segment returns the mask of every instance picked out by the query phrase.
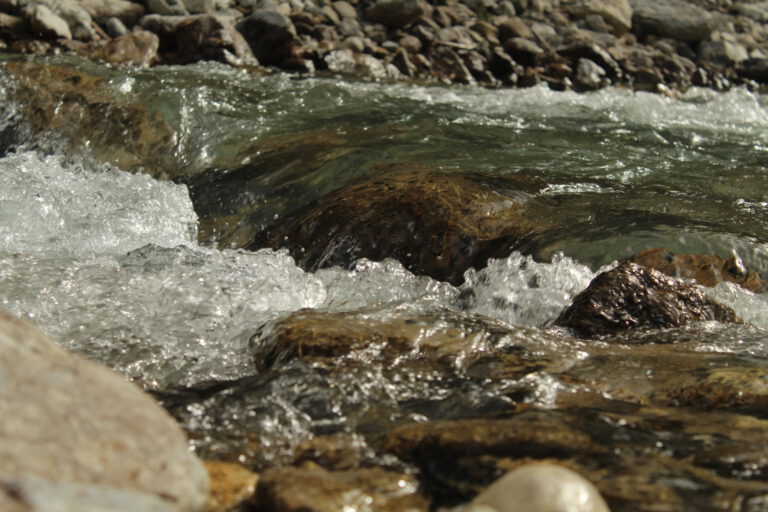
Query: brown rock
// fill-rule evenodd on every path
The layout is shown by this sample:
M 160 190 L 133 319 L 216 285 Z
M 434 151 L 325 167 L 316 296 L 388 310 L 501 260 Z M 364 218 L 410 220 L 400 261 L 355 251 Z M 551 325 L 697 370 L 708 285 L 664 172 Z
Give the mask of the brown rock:
M 710 299 L 697 288 L 653 270 L 631 262 L 624 262 L 614 269 L 599 274 L 590 284 L 587 289 L 578 294 L 556 320 L 556 324 L 572 328 L 581 336 L 590 336 L 612 334 L 626 329 L 675 327 L 698 321 L 714 320 L 724 322 L 737 322 L 735 311 Z
M 338 512 L 342 510 L 359 510 L 388 512 L 425 511 L 429 510 L 429 501 L 418 492 L 418 482 L 410 475 L 396 473 L 377 468 L 360 468 L 348 471 L 328 471 L 312 463 L 308 463 L 300 467 L 288 467 L 271 469 L 264 472 L 259 481 L 257 492 L 257 502 L 260 509 L 284 512 Z
M 208 512 L 227 512 L 253 498 L 259 476 L 239 464 L 230 462 L 206 460 L 203 463 L 209 475 L 211 487 L 208 503 Z
M 240 66 L 253 66 L 259 64 L 244 37 L 236 28 L 231 18 L 208 14 L 192 17 L 177 26 L 174 35 L 177 51 L 169 57 L 170 61 L 178 63 L 189 63 L 204 60 L 214 60 Z
M 484 178 L 466 173 L 445 173 L 417 166 L 383 165 L 374 169 L 370 176 L 348 185 L 324 197 L 309 209 L 293 216 L 281 226 L 251 243 L 248 248 L 253 250 L 263 247 L 287 247 L 302 267 L 315 269 L 336 265 L 346 266 L 362 257 L 379 260 L 389 257 L 397 259 L 413 272 L 456 283 L 462 282 L 464 271 L 470 267 L 483 267 L 488 258 L 505 255 L 526 240 L 532 233 L 539 232 L 549 225 L 546 204 L 522 191 L 506 195 L 483 183 Z M 504 185 L 513 188 L 516 182 L 512 180 Z M 531 183 L 517 182 L 521 185 L 530 189 Z
M 159 112 L 149 110 L 145 105 L 128 101 L 114 91 L 107 80 L 72 69 L 36 62 L 8 62 L 4 70 L 15 80 L 14 99 L 20 102 L 33 131 L 43 133 L 51 130 L 68 139 L 74 146 L 85 147 L 86 140 L 91 156 L 126 170 L 141 168 L 154 177 L 173 177 L 184 171 L 172 156 L 174 145 L 174 131 Z
M 735 256 L 726 259 L 715 255 L 704 255 L 678 254 L 662 248 L 648 249 L 633 256 L 627 260 L 664 273 L 670 276 L 691 279 L 704 286 L 712 287 L 723 281 L 733 282 L 752 292 L 761 293 L 766 292 L 766 284 L 756 272 L 747 268 L 741 260 Z

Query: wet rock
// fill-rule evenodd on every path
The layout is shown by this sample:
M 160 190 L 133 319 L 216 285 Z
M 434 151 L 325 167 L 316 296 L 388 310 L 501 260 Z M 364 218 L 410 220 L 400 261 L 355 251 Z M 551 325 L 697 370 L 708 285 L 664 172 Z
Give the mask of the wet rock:
M 25 10 L 25 17 L 33 32 L 44 39 L 50 40 L 59 38 L 68 39 L 72 39 L 72 34 L 68 24 L 62 18 L 55 14 L 46 5 L 35 5 Z
M 140 66 L 147 66 L 155 62 L 158 58 L 159 38 L 153 33 L 146 31 L 139 30 L 128 34 L 117 37 L 94 49 L 89 49 L 78 52 L 92 58 L 115 64 L 128 64 Z
M 408 25 L 415 21 L 425 12 L 425 7 L 422 0 L 376 0 L 365 10 L 365 17 L 370 21 L 383 24 L 388 27 L 403 27 Z
M 590 15 L 598 15 L 609 25 L 613 28 L 615 34 L 620 35 L 629 31 L 632 25 L 632 20 L 633 10 L 628 0 L 579 0 L 565 5 L 565 10 L 571 14 L 579 17 L 584 18 Z
M 766 285 L 759 274 L 747 268 L 739 257 L 733 256 L 727 259 L 712 255 L 677 254 L 665 249 L 657 248 L 647 250 L 633 256 L 628 260 L 650 268 L 657 270 L 670 276 L 694 280 L 701 285 L 712 287 L 723 281 L 733 282 L 753 292 L 761 293 L 766 291 Z
M 471 506 L 485 505 L 498 512 L 526 512 L 531 511 L 564 512 L 610 512 L 607 505 L 597 489 L 579 474 L 562 466 L 551 464 L 531 464 L 515 469 L 492 484 L 472 501 Z
M 296 35 L 295 27 L 289 18 L 279 13 L 263 9 L 254 11 L 247 17 L 238 22 L 237 29 L 242 33 L 259 62 L 264 65 L 279 65 L 288 60 L 292 53 Z
M 558 317 L 556 324 L 569 327 L 582 336 L 590 336 L 612 334 L 626 329 L 645 328 L 655 329 L 681 326 L 692 322 L 714 320 L 722 322 L 733 322 L 737 320 L 734 311 L 708 298 L 704 293 L 692 286 L 654 270 L 631 262 L 624 262 L 614 269 L 599 274 L 586 289 L 575 297 L 570 305 Z
M 608 77 L 615 80 L 622 78 L 623 72 L 620 65 L 614 59 L 609 52 L 597 44 L 590 42 L 582 42 L 580 41 L 557 50 L 559 54 L 578 63 L 579 59 L 586 59 L 600 66 Z
M 26 31 L 27 23 L 23 18 L 3 13 L 0 13 L 0 36 L 4 36 L 10 38 L 14 37 L 15 35 Z
M 690 43 L 697 43 L 708 38 L 713 28 L 713 22 L 708 12 L 700 7 L 680 0 L 629 0 L 633 10 L 632 24 L 635 30 L 642 34 L 654 34 L 664 37 L 668 37 Z
M 106 368 L 63 351 L 37 329 L 0 311 L 0 413 L 4 419 L 0 426 L 0 505 L 11 503 L 25 511 L 50 510 L 50 504 L 64 505 L 67 510 L 124 510 L 197 511 L 203 509 L 208 492 L 208 478 L 200 462 L 190 453 L 185 436 L 172 418 L 150 397 Z
M 582 91 L 596 90 L 605 86 L 607 82 L 605 70 L 590 60 L 582 57 L 578 61 L 573 80 L 575 88 Z
M 413 272 L 460 284 L 465 269 L 484 266 L 488 257 L 505 256 L 534 233 L 542 231 L 549 225 L 546 203 L 535 199 L 528 193 L 520 191 L 504 194 L 484 184 L 481 177 L 463 173 L 444 173 L 415 166 L 382 165 L 373 170 L 369 176 L 329 194 L 305 211 L 294 215 L 280 226 L 259 237 L 247 247 L 252 250 L 264 247 L 287 247 L 300 265 L 310 270 L 336 265 L 347 266 L 359 258 L 382 259 L 389 257 L 397 259 Z M 520 186 L 530 189 L 531 183 L 519 182 Z M 505 186 L 514 187 L 516 182 L 511 179 Z
M 463 58 L 455 51 L 451 47 L 441 45 L 431 48 L 428 54 L 432 64 L 432 71 L 440 78 L 447 83 L 475 84 L 475 80 L 473 75 L 466 65 Z
M 410 475 L 395 473 L 377 468 L 361 468 L 349 471 L 328 471 L 309 462 L 301 467 L 288 467 L 271 469 L 264 472 L 259 481 L 256 500 L 260 509 L 279 512 L 337 512 L 341 510 L 363 510 L 387 512 L 424 511 L 429 510 L 429 502 L 418 492 L 418 482 Z
M 252 499 L 254 495 L 259 476 L 237 463 L 210 460 L 203 463 L 209 475 L 211 485 L 211 489 L 208 499 L 208 512 L 228 512 Z
M 145 105 L 129 102 L 114 91 L 106 80 L 86 73 L 62 67 L 29 61 L 8 63 L 4 70 L 15 80 L 14 99 L 20 102 L 22 111 L 33 132 L 47 134 L 51 130 L 67 140 L 81 152 L 87 140 L 90 155 L 102 161 L 110 163 L 125 170 L 140 169 L 156 177 L 174 177 L 184 172 L 172 156 L 175 140 L 175 132 L 159 113 L 149 110 Z

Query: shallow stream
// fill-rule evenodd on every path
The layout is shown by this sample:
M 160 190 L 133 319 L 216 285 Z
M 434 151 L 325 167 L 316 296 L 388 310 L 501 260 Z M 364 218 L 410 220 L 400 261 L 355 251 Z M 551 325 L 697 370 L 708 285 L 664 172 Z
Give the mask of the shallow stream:
M 71 149 L 55 133 L 26 135 L 22 113 L 11 97 L 15 79 L 0 73 L 0 129 L 17 137 L 0 159 L 0 307 L 33 322 L 67 348 L 108 365 L 161 397 L 190 433 L 201 455 L 238 460 L 258 469 L 295 460 L 297 445 L 322 435 L 355 434 L 348 443 L 372 444 L 394 427 L 433 420 L 500 417 L 523 406 L 543 411 L 570 410 L 583 393 L 611 403 L 622 401 L 644 407 L 678 407 L 682 400 L 667 389 L 670 379 L 715 368 L 749 368 L 760 382 L 768 376 L 768 299 L 724 283 L 706 292 L 732 307 L 749 325 L 707 325 L 649 334 L 641 343 L 577 340 L 550 325 L 565 305 L 605 266 L 647 248 L 664 247 L 681 253 L 739 255 L 745 264 L 768 277 L 768 100 L 747 91 L 691 90 L 677 98 L 612 89 L 585 94 L 549 91 L 546 87 L 512 90 L 369 83 L 283 75 L 255 76 L 213 63 L 129 71 L 55 56 L 40 62 L 79 68 L 103 78 L 115 95 L 161 113 L 175 132 L 172 155 L 185 178 L 164 182 L 152 168 L 130 174 L 93 158 L 87 143 Z M 547 182 L 538 194 L 555 205 L 566 226 L 481 269 L 469 270 L 460 287 L 412 274 L 396 261 L 359 261 L 352 269 L 332 268 L 305 273 L 285 251 L 229 249 L 225 247 L 383 163 L 410 163 L 497 176 L 518 175 Z M 669 474 L 647 478 L 656 487 L 673 489 L 680 500 L 668 502 L 649 491 L 632 504 L 618 491 L 608 498 L 615 510 L 758 510 L 768 487 L 735 486 L 671 469 Z M 413 344 L 391 349 L 375 344 L 313 359 L 280 350 L 281 321 L 298 311 L 352 321 L 363 337 L 392 328 Z M 606 404 L 605 431 L 577 424 L 605 446 L 647 446 L 642 453 L 689 461 L 698 455 L 700 436 L 712 435 L 708 449 L 723 441 L 758 447 L 768 436 L 730 439 L 727 431 L 712 433 L 657 421 L 623 437 L 615 430 L 632 421 Z M 228 239 L 199 224 L 188 187 L 217 171 L 251 162 L 262 166 L 237 195 L 238 207 L 250 212 Z M 709 464 L 723 480 L 764 482 L 763 459 L 741 463 Z M 431 483 L 436 504 L 456 504 L 474 491 L 451 487 L 436 475 Z M 429 471 L 398 452 L 400 462 L 371 448 L 365 464 Z M 766 399 L 735 409 L 756 422 L 765 417 L 768 391 L 749 390 Z M 689 423 L 705 425 L 712 408 L 690 403 L 685 414 L 702 413 Z

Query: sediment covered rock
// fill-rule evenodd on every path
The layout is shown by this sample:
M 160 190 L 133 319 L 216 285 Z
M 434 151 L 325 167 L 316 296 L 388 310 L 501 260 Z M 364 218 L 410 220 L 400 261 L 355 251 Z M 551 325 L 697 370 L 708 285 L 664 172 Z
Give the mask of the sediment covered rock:
M 626 262 L 613 269 L 599 274 L 583 292 L 579 293 L 557 319 L 556 323 L 573 329 L 581 336 L 591 336 L 612 334 L 626 329 L 678 327 L 692 322 L 712 320 L 723 322 L 736 322 L 736 316 L 733 310 L 712 300 L 695 287 L 656 271 L 631 262 Z
M 65 352 L 35 328 L 0 311 L 0 432 L 0 509 L 45 512 L 54 502 L 68 510 L 203 511 L 208 491 L 208 478 L 201 464 L 189 451 L 185 436 L 175 422 L 153 399 L 108 369 Z

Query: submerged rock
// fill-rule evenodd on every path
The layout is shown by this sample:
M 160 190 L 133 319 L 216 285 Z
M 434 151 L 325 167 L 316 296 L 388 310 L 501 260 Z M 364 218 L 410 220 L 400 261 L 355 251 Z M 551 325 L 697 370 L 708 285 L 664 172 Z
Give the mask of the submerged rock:
M 629 258 L 628 260 L 675 277 L 691 279 L 704 286 L 712 287 L 723 281 L 733 282 L 752 292 L 761 293 L 766 291 L 766 284 L 756 272 L 747 268 L 739 257 L 733 256 L 727 259 L 714 255 L 677 254 L 665 249 L 657 248 L 643 251 Z
M 253 250 L 263 247 L 279 248 L 286 247 L 302 267 L 311 270 L 337 265 L 345 267 L 361 258 L 375 259 L 395 258 L 413 273 L 425 275 L 455 284 L 462 282 L 464 272 L 471 267 L 482 268 L 489 257 L 504 257 L 533 236 L 549 227 L 554 220 L 546 201 L 534 197 L 530 192 L 539 186 L 524 178 L 501 180 L 493 186 L 486 183 L 486 178 L 468 173 L 447 173 L 417 166 L 384 165 L 374 168 L 370 174 L 323 197 L 308 209 L 292 216 L 271 232 L 259 237 L 246 248 Z
M 114 91 L 106 80 L 83 71 L 31 61 L 23 62 L 16 61 L 5 64 L 5 71 L 16 80 L 11 97 L 21 104 L 21 110 L 34 133 L 48 135 L 52 132 L 66 139 L 79 149 L 86 148 L 91 156 L 125 170 L 135 170 L 141 168 L 147 173 L 155 177 L 176 177 L 184 172 L 173 156 L 175 141 L 175 132 L 158 111 L 152 111 L 146 106 L 137 102 L 131 102 Z
M 714 320 L 722 322 L 737 322 L 736 314 L 732 309 L 709 298 L 695 287 L 656 271 L 631 262 L 626 262 L 613 269 L 599 274 L 586 289 L 577 295 L 572 302 L 559 316 L 555 323 L 573 329 L 581 336 L 591 336 L 613 334 L 628 329 L 678 327 L 692 322 Z
M 509 473 L 492 484 L 472 501 L 471 508 L 480 505 L 487 506 L 498 512 L 609 512 L 608 507 L 597 489 L 579 474 L 567 468 L 552 464 L 533 464 L 523 466 Z
M 259 481 L 256 498 L 259 509 L 280 512 L 336 512 L 344 510 L 364 510 L 372 512 L 413 512 L 429 510 L 429 501 L 418 492 L 418 481 L 411 475 L 396 473 L 378 468 L 362 468 L 346 471 L 328 471 L 312 463 L 307 463 L 300 467 L 287 467 L 271 469 L 264 472 Z
M 63 505 L 65 510 L 196 511 L 203 509 L 208 492 L 208 478 L 200 462 L 190 453 L 185 436 L 173 419 L 150 397 L 108 369 L 65 352 L 36 328 L 0 311 L 0 418 L 0 508 L 27 511 L 48 511 L 51 504 Z

